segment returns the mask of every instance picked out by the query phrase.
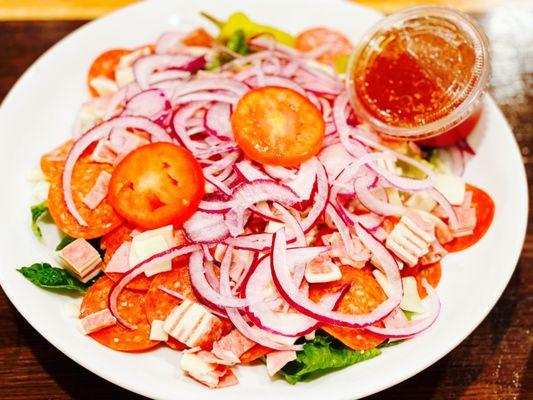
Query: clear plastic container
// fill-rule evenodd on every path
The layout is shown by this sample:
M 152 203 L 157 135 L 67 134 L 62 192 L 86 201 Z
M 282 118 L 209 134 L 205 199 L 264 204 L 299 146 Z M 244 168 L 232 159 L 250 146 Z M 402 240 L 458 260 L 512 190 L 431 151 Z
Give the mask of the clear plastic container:
M 446 7 L 422 6 L 404 10 L 381 20 L 363 37 L 350 59 L 346 83 L 351 103 L 360 120 L 382 135 L 396 139 L 424 141 L 431 145 L 448 145 L 469 134 L 479 119 L 482 101 L 490 75 L 490 58 L 486 36 L 478 25 L 463 13 Z

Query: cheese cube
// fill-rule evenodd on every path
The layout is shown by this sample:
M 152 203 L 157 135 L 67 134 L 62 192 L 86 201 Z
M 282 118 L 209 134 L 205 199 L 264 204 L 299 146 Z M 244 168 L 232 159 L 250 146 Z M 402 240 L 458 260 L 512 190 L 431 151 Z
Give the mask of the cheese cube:
M 400 304 L 400 308 L 403 310 L 408 311 L 419 313 L 424 313 L 426 310 L 420 298 L 417 287 L 417 283 L 416 278 L 411 276 L 402 278 L 403 290 L 403 297 Z
M 394 253 L 399 258 L 410 266 L 415 265 L 420 257 L 428 253 L 429 247 L 433 242 L 435 238 L 432 232 L 426 231 L 432 225 L 428 224 L 417 215 L 413 213 L 408 213 L 402 217 L 400 221 L 394 228 L 386 240 L 386 247 Z
M 104 77 L 97 77 L 90 80 L 90 85 L 98 94 L 98 95 L 102 97 L 112 95 L 118 91 L 118 86 L 114 81 Z
M 428 193 L 424 192 L 416 192 L 406 201 L 406 205 L 410 208 L 430 212 L 436 207 L 437 203 Z
M 80 327 L 83 334 L 89 334 L 113 325 L 117 322 L 115 317 L 112 314 L 109 309 L 106 308 L 98 312 L 89 315 L 85 317 L 80 320 Z
M 146 231 L 133 237 L 129 258 L 130 267 L 132 267 L 156 254 L 170 249 L 174 244 L 173 227 L 170 225 L 158 229 Z M 145 272 L 145 276 L 150 276 L 160 272 L 170 271 L 172 267 L 171 259 L 157 264 Z
M 447 199 L 452 205 L 457 206 L 461 205 L 463 203 L 465 194 L 465 184 L 462 178 L 454 175 L 448 174 L 437 174 L 430 178 L 432 182 L 437 190 L 439 190 Z
M 150 340 L 161 341 L 167 341 L 168 339 L 168 333 L 163 329 L 164 321 L 162 320 L 153 320 L 151 325 L 150 336 L 149 335 Z
M 184 352 L 181 357 L 180 364 L 181 368 L 192 377 L 202 383 L 209 387 L 213 388 L 217 386 L 219 382 L 219 376 L 215 373 L 216 365 L 207 362 L 203 360 L 195 353 L 188 352 Z
M 372 272 L 376 280 L 382 289 L 385 294 L 389 297 L 390 297 L 390 286 L 386 277 L 384 273 L 377 269 L 376 269 L 372 271 Z
M 115 70 L 115 80 L 119 88 L 121 88 L 135 81 L 135 78 L 132 67 L 123 67 Z

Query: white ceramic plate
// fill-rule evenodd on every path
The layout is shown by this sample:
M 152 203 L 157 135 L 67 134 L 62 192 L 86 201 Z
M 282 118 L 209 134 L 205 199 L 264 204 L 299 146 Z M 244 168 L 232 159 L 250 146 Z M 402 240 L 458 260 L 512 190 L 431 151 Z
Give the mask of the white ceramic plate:
M 488 98 L 480 125 L 471 140 L 479 154 L 469 163 L 466 173 L 467 180 L 487 190 L 496 202 L 496 214 L 492 227 L 480 243 L 464 252 L 447 257 L 443 265 L 443 277 L 438 289 L 443 305 L 439 320 L 429 331 L 413 340 L 385 350 L 381 356 L 311 382 L 292 386 L 281 380 L 270 381 L 263 366 L 239 368 L 237 374 L 241 383 L 237 386 L 213 392 L 178 373 L 178 354 L 166 348 L 143 354 L 128 354 L 111 351 L 77 332 L 75 321 L 67 318 L 63 311 L 64 297 L 46 292 L 30 284 L 14 268 L 40 261 L 53 261 L 52 243 L 46 247 L 34 237 L 29 227 L 30 187 L 26 178 L 44 152 L 65 141 L 81 102 L 87 97 L 85 78 L 90 63 L 100 52 L 111 47 L 132 47 L 154 41 L 162 31 L 170 28 L 187 30 L 206 23 L 197 17 L 202 9 L 222 18 L 240 9 L 255 19 L 294 32 L 317 25 L 334 27 L 344 32 L 354 41 L 381 16 L 375 12 L 347 2 L 333 0 L 199 1 L 170 0 L 141 2 L 86 25 L 57 44 L 29 69 L 6 98 L 0 110 L 0 169 L 2 221 L 0 225 L 0 283 L 12 302 L 25 318 L 51 343 L 72 359 L 103 378 L 132 391 L 157 399 L 232 399 L 243 398 L 266 399 L 351 399 L 375 393 L 400 382 L 428 367 L 453 349 L 481 322 L 497 301 L 511 276 L 519 256 L 525 232 L 528 206 L 525 174 L 518 149 L 509 126 L 494 103 Z

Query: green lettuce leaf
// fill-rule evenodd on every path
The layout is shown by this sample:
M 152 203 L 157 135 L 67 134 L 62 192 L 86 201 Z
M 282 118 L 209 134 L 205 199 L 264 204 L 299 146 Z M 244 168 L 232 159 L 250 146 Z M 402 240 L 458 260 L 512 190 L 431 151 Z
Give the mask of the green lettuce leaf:
M 48 204 L 46 200 L 36 205 L 31 206 L 32 225 L 32 229 L 34 233 L 38 238 L 42 238 L 42 233 L 40 228 L 38 224 L 39 220 L 48 212 Z
M 58 244 L 55 249 L 56 251 L 60 251 L 61 250 L 71 243 L 76 239 L 68 235 L 64 235 L 61 240 Z
M 304 343 L 303 351 L 298 352 L 296 360 L 289 363 L 279 373 L 291 384 L 295 384 L 300 381 L 306 381 L 315 379 L 326 374 L 354 364 L 360 362 L 370 359 L 382 353 L 378 348 L 362 351 L 352 350 L 340 342 L 328 336 L 317 335 L 314 340 Z
M 23 267 L 17 270 L 29 281 L 42 288 L 50 290 L 64 290 L 84 293 L 88 287 L 94 283 L 94 279 L 86 284 L 83 283 L 78 280 L 67 271 L 65 269 L 54 267 L 47 263 L 35 263 L 28 267 Z

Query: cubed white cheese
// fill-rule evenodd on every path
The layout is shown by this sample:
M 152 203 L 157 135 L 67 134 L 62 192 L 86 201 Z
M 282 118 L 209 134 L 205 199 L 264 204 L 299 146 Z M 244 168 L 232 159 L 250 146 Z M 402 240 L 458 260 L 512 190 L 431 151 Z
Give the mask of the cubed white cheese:
M 174 242 L 173 227 L 171 225 L 160 228 L 144 232 L 137 235 L 133 238 L 129 258 L 130 268 L 156 254 L 167 250 L 172 247 Z M 145 272 L 146 276 L 150 276 L 160 272 L 170 271 L 172 267 L 171 261 L 170 260 L 156 264 Z
M 191 376 L 196 379 L 210 387 L 214 387 L 218 384 L 219 378 L 213 372 L 215 368 L 213 364 L 208 363 L 203 360 L 194 353 L 187 352 L 182 354 L 180 365 L 183 370 Z
M 400 207 L 404 206 L 403 205 L 398 189 L 390 187 L 386 188 L 385 189 L 389 203 L 396 206 Z
M 434 209 L 437 204 L 435 200 L 426 192 L 416 192 L 406 201 L 406 205 L 410 208 L 430 212 Z
M 118 88 L 117 84 L 113 81 L 107 78 L 103 77 L 97 77 L 90 80 L 90 86 L 101 96 L 108 96 L 113 94 L 117 92 Z
M 168 339 L 168 333 L 163 329 L 164 321 L 162 320 L 153 320 L 151 325 L 150 336 L 150 340 L 163 341 L 167 341 Z
M 402 278 L 403 290 L 403 297 L 399 307 L 403 310 L 419 313 L 424 313 L 426 310 L 420 298 L 417 287 L 417 283 L 416 278 L 411 276 Z
M 125 67 L 121 68 L 118 68 L 115 72 L 115 80 L 119 88 L 120 87 L 121 88 L 135 81 L 135 78 L 132 67 Z
M 448 200 L 452 205 L 458 206 L 462 204 L 464 200 L 465 192 L 465 184 L 462 178 L 454 175 L 448 174 L 437 174 L 430 178 L 432 182 L 437 190 L 439 190 Z

